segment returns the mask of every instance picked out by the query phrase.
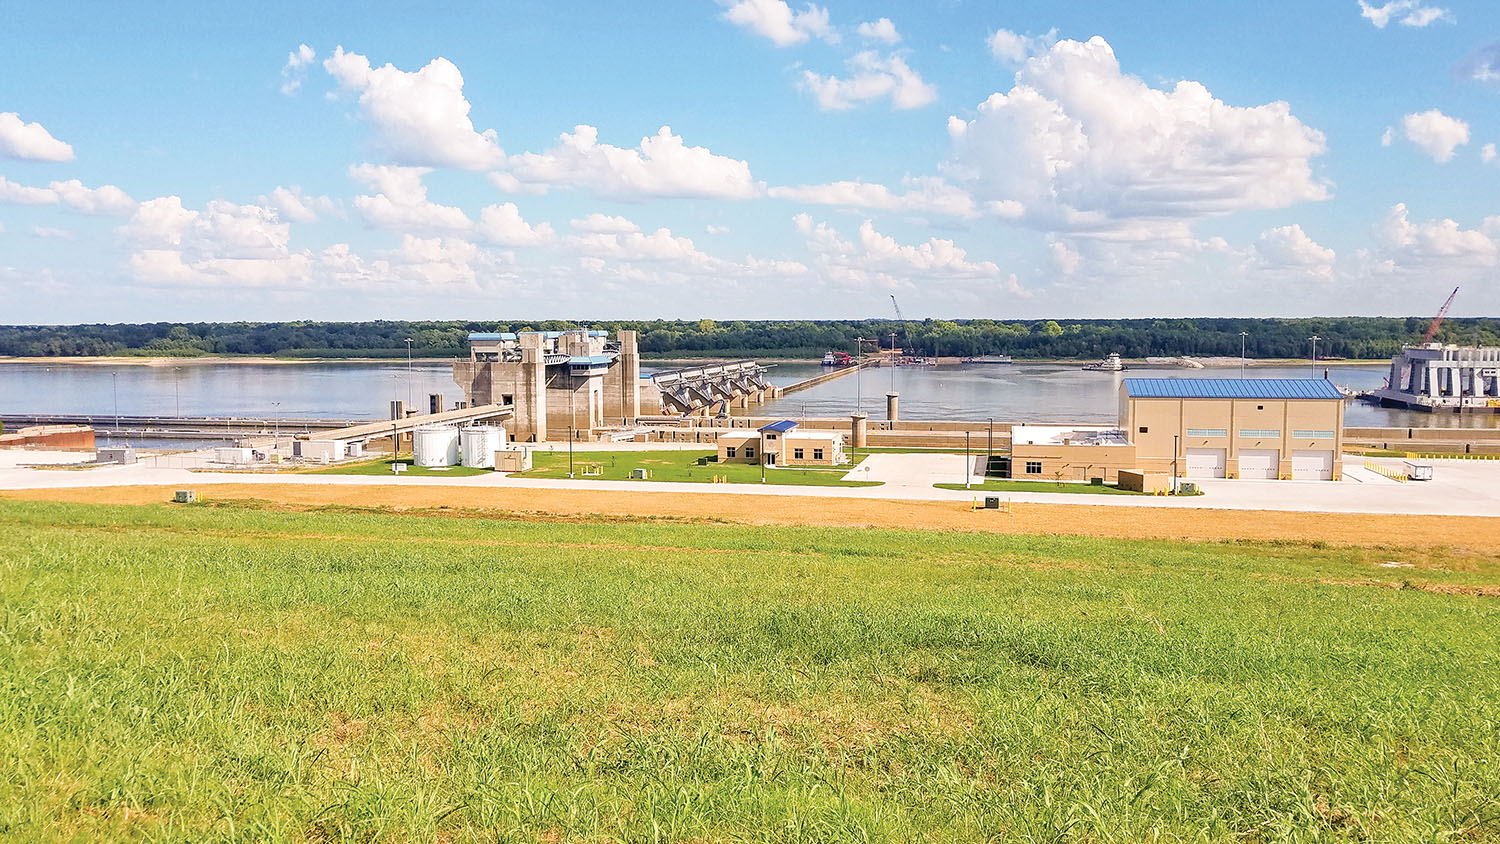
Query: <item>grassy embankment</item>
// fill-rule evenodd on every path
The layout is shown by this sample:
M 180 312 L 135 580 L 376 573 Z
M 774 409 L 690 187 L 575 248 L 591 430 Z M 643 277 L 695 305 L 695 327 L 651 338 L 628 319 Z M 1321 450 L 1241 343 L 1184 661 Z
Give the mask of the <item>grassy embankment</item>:
M 761 467 L 751 463 L 717 463 L 715 451 L 656 450 L 652 451 L 575 451 L 572 457 L 575 480 L 629 480 L 632 469 L 643 468 L 650 472 L 649 481 L 666 482 L 713 483 L 715 475 L 732 484 L 761 484 Z M 841 480 L 844 476 L 863 459 L 863 455 L 851 455 L 849 464 L 833 469 L 778 467 L 766 467 L 764 475 L 766 484 L 853 487 L 880 486 L 879 482 Z M 563 479 L 568 477 L 569 453 L 563 450 L 554 452 L 537 451 L 533 453 L 533 469 L 518 475 L 524 477 Z M 600 474 L 584 474 L 594 470 Z
M 1500 607 L 1496 553 L 1325 548 L 1318 544 L 1179 543 L 878 530 L 767 528 L 642 521 L 535 523 L 345 511 L 290 513 L 239 507 L 117 507 L 0 502 L 0 833 L 27 842 L 94 840 L 630 841 L 1493 840 L 1500 837 Z

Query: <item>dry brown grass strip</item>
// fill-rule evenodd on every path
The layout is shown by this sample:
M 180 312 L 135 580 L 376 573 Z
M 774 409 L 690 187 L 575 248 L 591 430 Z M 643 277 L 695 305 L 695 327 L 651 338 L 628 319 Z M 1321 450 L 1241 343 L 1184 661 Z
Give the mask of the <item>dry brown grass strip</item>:
M 1483 517 L 1347 514 L 1015 503 L 1011 513 L 970 510 L 968 503 L 890 501 L 827 497 L 715 494 L 643 491 L 512 489 L 436 486 L 268 484 L 214 484 L 195 487 L 208 500 L 263 501 L 294 508 L 339 506 L 395 512 L 457 508 L 461 514 L 519 518 L 591 519 L 652 518 L 697 520 L 731 524 L 860 527 L 1159 539 L 1320 541 L 1343 546 L 1467 548 L 1488 556 L 1500 543 L 1500 519 Z M 169 501 L 175 486 L 150 486 L 0 491 L 0 498 L 110 504 L 159 504 Z

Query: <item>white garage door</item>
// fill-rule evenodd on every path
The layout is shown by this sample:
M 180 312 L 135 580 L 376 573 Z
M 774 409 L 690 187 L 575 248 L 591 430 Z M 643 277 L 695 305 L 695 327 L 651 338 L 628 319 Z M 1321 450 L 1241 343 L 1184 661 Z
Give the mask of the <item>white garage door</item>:
M 1277 479 L 1279 466 L 1279 449 L 1242 449 L 1239 454 L 1239 469 L 1240 477 L 1246 479 Z
M 1297 450 L 1292 452 L 1292 479 L 1297 480 L 1331 480 L 1333 469 L 1333 452 L 1328 450 Z
M 1186 456 L 1186 476 L 1190 478 L 1225 478 L 1225 449 L 1188 449 Z

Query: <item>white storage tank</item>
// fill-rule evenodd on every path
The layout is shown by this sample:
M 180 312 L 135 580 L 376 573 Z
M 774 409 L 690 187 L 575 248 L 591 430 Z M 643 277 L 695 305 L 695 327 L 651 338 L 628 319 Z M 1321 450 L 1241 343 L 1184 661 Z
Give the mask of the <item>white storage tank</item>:
M 449 426 L 428 426 L 415 428 L 414 435 L 415 466 L 438 467 L 459 465 L 459 456 L 460 434 L 458 428 Z
M 495 469 L 495 451 L 503 447 L 505 442 L 505 432 L 503 427 L 477 425 L 461 429 L 462 465 L 466 467 Z

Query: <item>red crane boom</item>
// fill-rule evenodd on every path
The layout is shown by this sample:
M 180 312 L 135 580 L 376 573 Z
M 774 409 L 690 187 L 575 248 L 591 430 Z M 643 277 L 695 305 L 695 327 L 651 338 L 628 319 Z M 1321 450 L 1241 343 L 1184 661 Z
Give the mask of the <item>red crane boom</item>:
M 1423 336 L 1422 345 L 1425 345 L 1431 342 L 1439 329 L 1460 288 L 1456 287 L 1442 306 L 1434 319 Z

